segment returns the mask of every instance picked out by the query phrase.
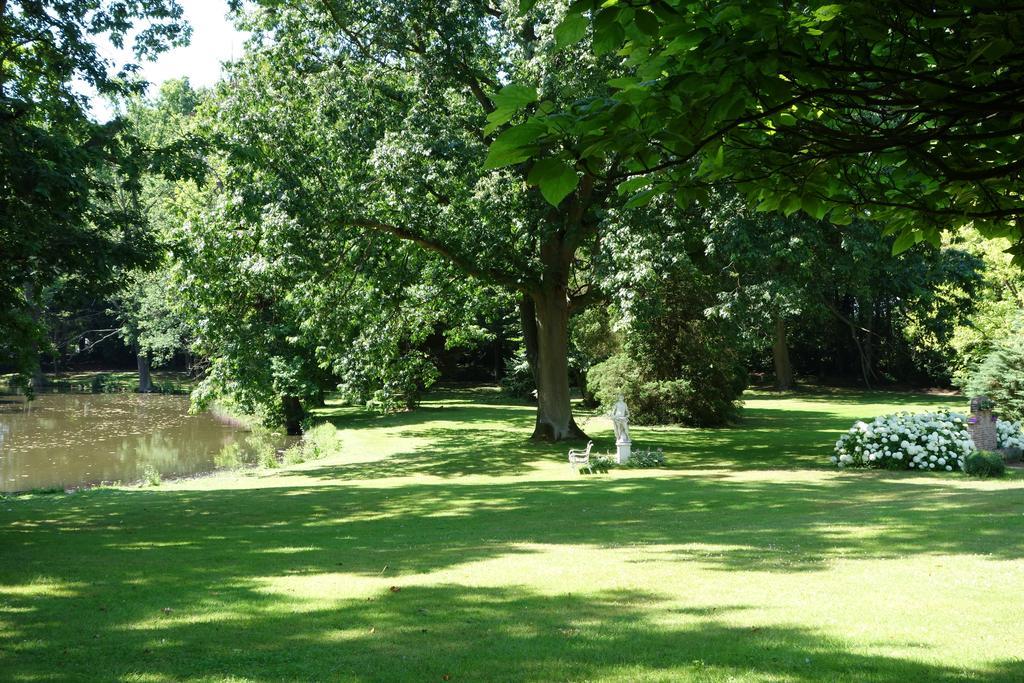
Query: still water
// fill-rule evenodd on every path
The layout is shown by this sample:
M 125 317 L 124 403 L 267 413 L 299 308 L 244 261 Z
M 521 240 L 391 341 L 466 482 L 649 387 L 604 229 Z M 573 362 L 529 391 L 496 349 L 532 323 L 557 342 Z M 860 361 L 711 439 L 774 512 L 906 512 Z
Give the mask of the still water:
M 269 435 L 254 435 L 219 421 L 209 414 L 189 415 L 188 397 L 171 395 L 52 393 L 40 393 L 31 403 L 20 395 L 0 394 L 0 492 L 16 492 L 39 488 L 68 487 L 108 482 L 129 482 L 141 480 L 157 472 L 163 477 L 187 476 L 250 461 L 285 444 L 285 438 Z

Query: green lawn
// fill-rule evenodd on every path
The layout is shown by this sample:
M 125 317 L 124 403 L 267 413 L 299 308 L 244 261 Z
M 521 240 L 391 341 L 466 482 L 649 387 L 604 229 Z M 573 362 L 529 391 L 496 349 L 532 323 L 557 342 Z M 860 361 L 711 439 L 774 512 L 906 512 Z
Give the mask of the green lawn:
M 342 450 L 322 460 L 275 471 L 228 474 L 145 489 L 102 489 L 77 494 L 0 499 L 0 680 L 264 681 L 285 680 L 477 681 L 644 680 L 900 681 L 1024 680 L 1024 477 L 978 482 L 959 475 L 835 471 L 826 465 L 832 442 L 853 420 L 899 409 L 916 410 L 963 403 L 961 399 L 885 393 L 750 395 L 743 425 L 725 430 L 633 429 L 636 447 L 664 447 L 670 468 L 580 477 L 563 464 L 565 446 L 527 445 L 533 411 L 483 391 L 439 393 L 418 412 L 382 418 L 335 406 L 322 411 L 341 430 Z M 611 449 L 611 426 L 601 417 L 584 424 L 601 451 Z

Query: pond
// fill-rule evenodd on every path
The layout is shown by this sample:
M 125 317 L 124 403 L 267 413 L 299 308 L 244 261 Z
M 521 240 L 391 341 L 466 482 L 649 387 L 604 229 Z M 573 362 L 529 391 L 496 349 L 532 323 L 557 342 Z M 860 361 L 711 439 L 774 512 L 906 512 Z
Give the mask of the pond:
M 0 493 L 117 482 L 127 483 L 144 479 L 187 476 L 273 457 L 290 441 L 281 435 L 253 433 L 220 421 L 208 413 L 189 415 L 189 399 L 183 395 L 131 394 L 39 393 L 33 402 L 14 394 L 0 394 Z

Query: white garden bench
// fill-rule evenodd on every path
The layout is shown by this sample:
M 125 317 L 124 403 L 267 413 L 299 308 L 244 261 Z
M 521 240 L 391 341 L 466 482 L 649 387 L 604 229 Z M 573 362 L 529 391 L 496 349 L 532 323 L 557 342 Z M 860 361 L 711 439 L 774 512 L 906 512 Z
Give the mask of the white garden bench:
M 568 460 L 570 469 L 574 471 L 583 465 L 592 472 L 590 465 L 590 455 L 593 444 L 592 440 L 588 442 L 586 449 L 582 450 L 571 448 L 568 453 Z

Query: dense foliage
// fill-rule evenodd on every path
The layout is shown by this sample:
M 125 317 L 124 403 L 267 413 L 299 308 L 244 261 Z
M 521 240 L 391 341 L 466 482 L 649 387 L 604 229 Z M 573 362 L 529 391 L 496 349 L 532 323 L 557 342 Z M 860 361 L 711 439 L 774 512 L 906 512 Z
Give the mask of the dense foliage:
M 99 55 L 94 41 L 101 36 L 119 47 L 132 35 L 135 57 L 149 57 L 187 37 L 187 28 L 181 21 L 181 9 L 175 0 L 13 0 L 0 3 L 0 245 L 0 357 L 25 376 L 38 366 L 39 353 L 47 348 L 41 301 L 45 289 L 57 286 L 101 292 L 112 288 L 115 270 L 150 263 L 153 254 L 151 234 L 140 228 L 137 206 L 117 206 L 107 201 L 120 185 L 136 183 L 146 158 L 116 120 L 102 125 L 92 119 L 83 85 L 103 96 L 119 96 L 138 91 L 142 85 L 132 80 L 133 65 L 117 68 Z M 141 29 L 132 29 L 137 21 L 145 22 Z
M 658 193 L 672 193 L 685 204 L 700 197 L 708 181 L 729 180 L 764 210 L 802 211 L 844 226 L 858 212 L 868 212 L 898 236 L 894 247 L 898 252 L 926 238 L 938 245 L 942 230 L 972 224 L 988 236 L 1009 236 L 1015 254 L 1024 258 L 1024 236 L 1019 218 L 1024 209 L 1019 188 L 1023 166 L 1022 117 L 1024 58 L 1014 47 L 1024 39 L 1024 9 L 1002 2 L 966 4 L 952 1 L 883 3 L 865 1 L 781 3 L 776 0 L 730 0 L 703 4 L 672 0 L 615 1 L 583 0 L 573 3 L 555 32 L 564 47 L 583 41 L 598 55 L 613 54 L 626 72 L 607 81 L 615 94 L 552 110 L 543 98 L 528 120 L 505 132 L 497 142 L 514 139 L 515 145 L 501 145 L 503 164 L 538 155 L 542 165 L 554 159 L 586 168 L 616 158 L 615 176 L 638 205 Z M 528 0 L 522 4 L 527 13 L 544 11 Z
M 964 471 L 969 475 L 983 478 L 992 477 L 1002 477 L 1005 473 L 1005 462 L 1003 458 L 999 453 L 984 451 L 980 451 L 967 456 L 964 462 Z
M 985 395 L 995 401 L 995 410 L 1000 416 L 1010 420 L 1024 420 L 1024 334 L 1019 333 L 1006 338 L 996 345 L 970 375 L 964 390 L 972 396 Z
M 995 397 L 1004 416 L 1024 415 L 1023 275 L 1010 259 L 1019 249 L 1020 115 L 1019 56 L 1005 45 L 1020 32 L 1020 10 L 1007 7 L 864 3 L 719 3 L 463 0 L 445 5 L 387 0 L 233 2 L 236 20 L 253 35 L 245 53 L 210 92 L 171 80 L 150 100 L 131 73 L 98 58 L 95 41 L 135 39 L 139 59 L 188 37 L 174 0 L 0 2 L 0 240 L 0 365 L 25 377 L 44 360 L 52 371 L 81 363 L 137 362 L 144 392 L 150 364 L 185 361 L 199 377 L 196 406 L 220 402 L 296 431 L 328 392 L 380 412 L 411 409 L 435 381 L 488 377 L 537 406 L 536 438 L 580 437 L 572 412 L 571 384 L 589 409 L 624 392 L 636 422 L 720 425 L 738 417 L 738 400 L 751 375 L 787 390 L 802 381 L 956 385 Z M 96 123 L 76 81 L 119 103 L 115 121 Z

